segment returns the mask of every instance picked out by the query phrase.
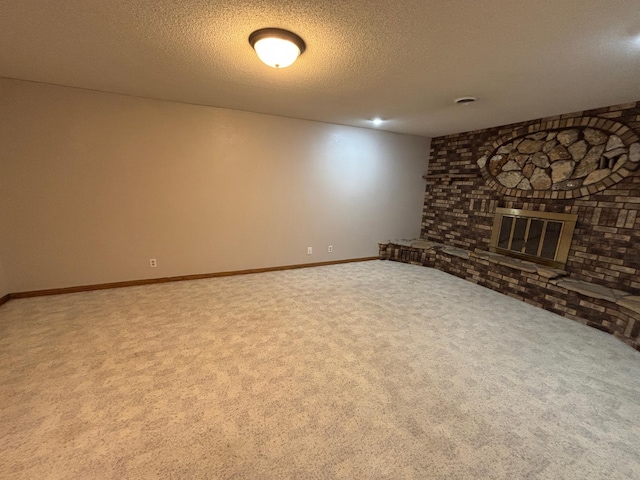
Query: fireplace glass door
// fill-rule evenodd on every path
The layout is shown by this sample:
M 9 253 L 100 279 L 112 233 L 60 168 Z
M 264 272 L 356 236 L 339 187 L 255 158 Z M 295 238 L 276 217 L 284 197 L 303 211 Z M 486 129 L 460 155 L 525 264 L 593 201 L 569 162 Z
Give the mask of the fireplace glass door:
M 540 212 L 515 209 L 497 208 L 490 247 L 491 251 L 529 260 L 558 268 L 562 268 L 566 262 L 577 217 L 572 214 L 561 214 L 549 212 Z

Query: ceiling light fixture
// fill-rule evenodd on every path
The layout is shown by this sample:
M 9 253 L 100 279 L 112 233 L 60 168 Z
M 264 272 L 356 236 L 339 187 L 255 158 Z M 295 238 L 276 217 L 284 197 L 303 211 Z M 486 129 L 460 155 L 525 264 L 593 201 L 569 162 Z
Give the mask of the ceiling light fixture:
M 306 47 L 305 42 L 297 35 L 289 31 L 277 28 L 265 28 L 253 32 L 249 37 L 249 42 L 262 62 L 274 68 L 284 68 L 289 66 L 295 62 L 298 57 L 305 51 Z
M 477 97 L 467 96 L 466 97 L 462 97 L 455 100 L 454 103 L 458 104 L 467 105 L 476 101 L 477 99 Z
M 372 119 L 372 122 L 374 126 L 380 126 L 383 122 L 383 120 L 381 118 L 377 117 Z

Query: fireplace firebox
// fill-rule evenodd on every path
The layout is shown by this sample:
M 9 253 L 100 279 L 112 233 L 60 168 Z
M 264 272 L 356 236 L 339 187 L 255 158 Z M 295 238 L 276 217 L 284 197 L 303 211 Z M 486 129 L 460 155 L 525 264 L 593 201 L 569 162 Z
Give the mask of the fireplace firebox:
M 497 208 L 495 216 L 490 247 L 490 251 L 527 260 L 556 268 L 563 268 L 566 263 L 577 218 L 578 215 L 504 208 Z

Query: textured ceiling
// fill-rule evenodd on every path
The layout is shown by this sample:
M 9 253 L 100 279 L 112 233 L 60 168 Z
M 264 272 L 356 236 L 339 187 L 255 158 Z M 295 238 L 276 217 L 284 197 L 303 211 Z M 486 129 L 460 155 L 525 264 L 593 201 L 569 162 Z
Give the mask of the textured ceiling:
M 320 0 L 227 0 L 0 0 L 0 76 L 139 96 L 366 127 L 374 115 L 387 119 L 380 129 L 432 137 L 585 109 L 640 100 L 640 0 Z M 293 30 L 305 40 L 308 50 L 289 69 L 275 70 L 260 63 L 247 41 L 250 32 L 263 27 L 279 27 Z M 479 102 L 465 106 L 453 105 L 454 98 L 467 95 L 478 96 Z

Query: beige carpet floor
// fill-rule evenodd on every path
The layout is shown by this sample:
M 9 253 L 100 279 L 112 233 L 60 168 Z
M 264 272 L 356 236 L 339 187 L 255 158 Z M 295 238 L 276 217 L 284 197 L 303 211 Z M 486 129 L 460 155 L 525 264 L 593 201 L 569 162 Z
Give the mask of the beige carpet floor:
M 640 353 L 606 334 L 433 269 L 397 263 L 376 261 L 352 264 L 12 301 L 0 308 L 0 479 L 636 479 L 640 479 Z

